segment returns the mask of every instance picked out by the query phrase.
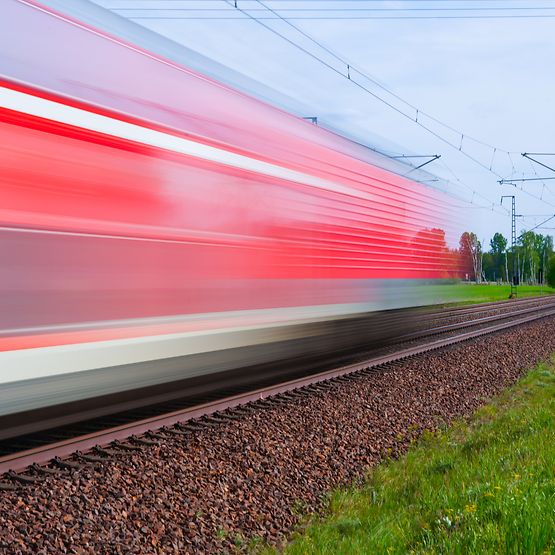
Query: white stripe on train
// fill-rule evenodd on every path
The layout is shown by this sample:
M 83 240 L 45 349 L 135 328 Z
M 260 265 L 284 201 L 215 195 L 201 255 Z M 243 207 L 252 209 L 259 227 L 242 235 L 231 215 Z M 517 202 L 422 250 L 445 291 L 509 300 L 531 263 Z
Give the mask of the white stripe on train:
M 301 172 L 215 147 L 196 142 L 191 140 L 106 116 L 4 87 L 0 87 L 0 107 L 30 115 L 146 145 L 260 174 L 372 201 L 378 200 L 375 195 L 345 186 Z

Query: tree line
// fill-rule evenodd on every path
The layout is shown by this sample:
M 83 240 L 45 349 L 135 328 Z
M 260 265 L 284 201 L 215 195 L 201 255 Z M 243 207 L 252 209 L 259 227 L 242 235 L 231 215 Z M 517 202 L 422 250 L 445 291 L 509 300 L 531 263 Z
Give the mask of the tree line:
M 489 244 L 490 249 L 486 252 L 475 234 L 471 232 L 464 232 L 461 236 L 459 243 L 459 252 L 464 278 L 478 282 L 513 282 L 517 284 L 528 284 L 535 285 L 548 283 L 551 287 L 555 287 L 555 259 L 552 236 L 539 234 L 532 231 L 524 231 L 518 238 L 514 248 L 508 245 L 508 240 L 499 232 L 495 233 Z

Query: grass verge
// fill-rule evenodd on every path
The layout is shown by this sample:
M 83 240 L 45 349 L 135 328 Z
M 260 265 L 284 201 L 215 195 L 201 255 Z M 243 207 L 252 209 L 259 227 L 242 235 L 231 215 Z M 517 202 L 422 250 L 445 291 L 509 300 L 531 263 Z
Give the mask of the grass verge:
M 479 410 L 467 421 L 459 421 L 438 433 L 424 435 L 401 459 L 385 462 L 372 470 L 363 488 L 336 492 L 331 495 L 327 516 L 312 521 L 283 551 L 289 554 L 326 553 L 333 554 L 478 553 L 555 554 L 555 364 L 539 366 L 513 387 Z
M 461 284 L 435 286 L 431 286 L 429 290 L 430 294 L 448 302 L 452 299 L 458 304 L 462 305 L 467 304 L 508 300 L 511 290 L 509 285 L 487 284 Z M 548 295 L 555 293 L 555 289 L 547 286 L 542 287 L 533 285 L 523 285 L 517 287 L 517 297 L 521 298 L 533 296 Z

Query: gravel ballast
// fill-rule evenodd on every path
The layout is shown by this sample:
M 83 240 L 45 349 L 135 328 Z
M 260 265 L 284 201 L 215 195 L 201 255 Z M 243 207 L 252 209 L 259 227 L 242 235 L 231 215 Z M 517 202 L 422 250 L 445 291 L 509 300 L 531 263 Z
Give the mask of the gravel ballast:
M 98 465 L 61 473 L 15 491 L 0 491 L 0 553 L 208 553 L 233 552 L 245 548 L 254 537 L 278 544 L 295 527 L 303 513 L 320 509 L 324 492 L 362 478 L 366 469 L 385 456 L 400 454 L 422 431 L 467 414 L 521 376 L 525 370 L 554 353 L 553 317 L 509 331 L 489 336 L 400 363 L 387 370 L 350 381 L 339 382 L 326 391 L 268 408 L 257 408 L 230 421 L 183 436 L 172 437 Z

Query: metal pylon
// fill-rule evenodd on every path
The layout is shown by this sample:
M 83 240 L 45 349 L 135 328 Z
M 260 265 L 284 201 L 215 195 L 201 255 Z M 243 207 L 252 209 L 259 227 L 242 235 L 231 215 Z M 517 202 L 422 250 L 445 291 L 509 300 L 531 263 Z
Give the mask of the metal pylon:
M 515 196 L 512 196 L 512 203 L 511 226 L 511 243 L 513 254 L 513 278 L 511 282 L 511 296 L 517 297 L 517 278 L 516 255 L 516 205 Z
M 518 278 L 517 271 L 516 248 L 517 237 L 516 230 L 516 200 L 514 195 L 505 195 L 501 197 L 501 204 L 504 198 L 511 198 L 511 248 L 513 255 L 513 273 L 510 285 L 511 287 L 511 297 L 517 297 L 517 288 Z

